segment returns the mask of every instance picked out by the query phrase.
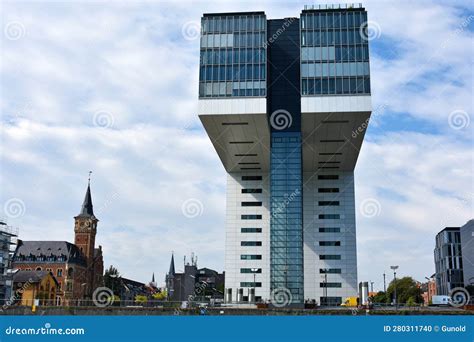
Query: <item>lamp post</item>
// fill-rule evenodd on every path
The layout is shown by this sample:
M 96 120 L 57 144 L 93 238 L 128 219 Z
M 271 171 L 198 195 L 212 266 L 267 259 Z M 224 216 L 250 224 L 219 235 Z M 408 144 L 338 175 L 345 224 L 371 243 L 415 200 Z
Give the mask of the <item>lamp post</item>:
M 256 273 L 258 272 L 258 268 L 252 268 L 251 270 L 253 274 L 253 293 L 254 297 L 253 300 L 255 304 L 256 301 Z
M 394 272 L 394 299 L 396 311 L 398 309 L 397 296 L 396 278 L 396 270 L 397 270 L 399 266 L 398 265 L 390 266 L 390 267 Z
M 327 279 L 328 270 L 326 267 L 324 270 L 323 268 L 324 274 L 324 291 L 325 301 L 325 305 L 328 306 L 328 296 Z
M 386 275 L 384 271 L 383 275 L 384 289 L 384 293 L 386 293 Z

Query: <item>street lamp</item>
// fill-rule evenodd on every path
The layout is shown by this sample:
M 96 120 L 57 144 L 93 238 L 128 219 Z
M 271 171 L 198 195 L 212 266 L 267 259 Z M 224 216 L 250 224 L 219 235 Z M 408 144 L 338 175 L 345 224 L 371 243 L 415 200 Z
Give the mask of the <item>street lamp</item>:
M 398 307 L 397 300 L 397 291 L 396 284 L 396 270 L 397 270 L 399 266 L 398 265 L 390 266 L 390 267 L 394 272 L 394 297 L 395 305 L 396 311 Z
M 324 274 L 324 285 L 325 301 L 325 305 L 328 306 L 329 306 L 328 299 L 328 293 L 327 278 L 328 270 L 326 267 L 324 270 L 323 268 Z
M 258 272 L 258 268 L 252 268 L 251 270 L 253 274 L 253 292 L 254 290 L 253 294 L 254 296 L 253 301 L 256 302 L 256 273 Z

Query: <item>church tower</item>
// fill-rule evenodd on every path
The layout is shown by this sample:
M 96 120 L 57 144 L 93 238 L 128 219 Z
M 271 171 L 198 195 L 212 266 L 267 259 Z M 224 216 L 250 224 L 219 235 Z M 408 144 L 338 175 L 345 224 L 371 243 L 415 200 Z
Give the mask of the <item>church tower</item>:
M 74 243 L 82 252 L 87 261 L 87 266 L 93 265 L 95 243 L 95 239 L 97 230 L 97 224 L 99 220 L 96 218 L 93 212 L 93 207 L 90 188 L 90 174 L 89 176 L 88 185 L 85 197 L 82 205 L 81 212 L 75 218 L 75 226 L 74 230 L 75 234 L 75 241 Z

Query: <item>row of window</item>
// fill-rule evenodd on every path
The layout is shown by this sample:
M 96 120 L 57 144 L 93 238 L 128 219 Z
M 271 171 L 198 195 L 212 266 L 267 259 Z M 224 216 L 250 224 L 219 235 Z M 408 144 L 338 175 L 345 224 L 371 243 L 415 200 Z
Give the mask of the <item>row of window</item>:
M 264 49 L 250 49 L 221 49 L 205 50 L 201 51 L 200 65 L 225 64 L 237 64 L 266 63 L 266 55 Z
M 340 228 L 338 227 L 320 227 L 319 230 L 320 233 L 340 233 Z
M 339 178 L 339 176 L 337 175 L 318 175 L 318 180 L 338 180 Z
M 319 273 L 322 274 L 339 274 L 341 273 L 341 269 L 339 268 L 327 268 L 323 269 L 319 269 Z
M 240 273 L 255 273 L 259 274 L 257 273 L 262 273 L 262 269 L 260 268 L 241 268 L 240 271 Z
M 262 228 L 254 228 L 250 227 L 248 228 L 241 228 L 241 233 L 260 233 L 262 232 Z
M 241 215 L 241 219 L 244 220 L 253 220 L 257 219 L 258 220 L 262 219 L 262 215 L 255 215 L 243 214 L 245 215 Z
M 241 246 L 262 246 L 262 242 L 260 241 L 241 241 Z
M 262 176 L 242 176 L 241 180 L 242 179 L 244 181 L 249 181 L 262 180 Z
M 319 259 L 322 260 L 341 260 L 341 255 L 319 255 Z
M 262 285 L 262 283 L 260 282 L 240 282 L 240 287 L 261 287 Z
M 225 33 L 239 31 L 264 31 L 266 27 L 266 20 L 265 16 L 261 15 L 254 15 L 250 16 L 211 16 L 202 18 L 201 27 L 203 33 L 211 33 L 218 32 Z
M 320 287 L 323 288 L 341 288 L 342 286 L 342 284 L 338 282 L 322 282 L 321 284 L 320 282 Z
M 350 62 L 355 61 L 368 61 L 369 57 L 368 46 L 356 46 L 338 47 L 330 46 L 328 47 L 303 47 L 301 50 L 301 61 L 325 61 L 330 60 Z
M 340 204 L 340 202 L 338 201 L 318 201 L 318 205 L 321 206 L 339 206 Z
M 265 80 L 266 76 L 266 71 L 265 64 L 241 64 L 239 65 L 213 66 L 201 66 L 200 71 L 200 81 L 233 81 L 256 80 Z
M 365 32 L 358 29 L 351 30 L 334 30 L 311 31 L 301 31 L 301 46 L 313 46 L 348 45 L 367 45 L 367 42 Z
M 329 12 L 309 13 L 301 15 L 301 29 L 304 30 L 309 29 L 340 28 L 344 28 L 359 27 L 367 21 L 367 13 L 364 11 L 348 11 L 346 12 L 342 11 L 340 12 L 336 11 L 334 12 Z
M 338 214 L 319 214 L 318 217 L 320 219 L 340 219 L 340 215 Z
M 303 78 L 310 77 L 332 77 L 339 76 L 337 77 L 348 76 L 368 76 L 370 72 L 369 69 L 369 62 L 352 62 L 350 63 L 303 63 L 301 66 L 301 75 Z
M 258 201 L 243 201 L 245 202 L 241 202 L 241 206 L 244 207 L 260 207 L 262 206 L 262 202 Z
M 214 96 L 212 97 L 233 96 L 265 96 L 266 91 L 265 86 L 265 81 L 248 81 L 246 82 L 201 82 L 199 89 L 199 96 L 203 97 L 207 97 Z
M 321 78 L 313 79 L 302 79 L 302 95 L 336 94 L 370 94 L 370 81 L 369 77 L 365 76 L 363 77 L 339 78 L 319 79 Z
M 243 254 L 240 259 L 243 260 L 260 260 L 262 259 L 262 255 L 253 255 Z
M 319 246 L 341 246 L 341 242 L 339 241 L 319 241 Z
M 262 189 L 260 188 L 248 188 L 247 189 L 243 189 L 242 188 L 241 193 L 262 193 Z
M 239 33 L 217 34 L 205 34 L 201 36 L 201 48 L 225 48 L 234 47 L 238 48 L 243 47 L 263 47 L 266 40 L 265 32 L 248 32 L 246 33 Z
M 321 193 L 339 193 L 339 188 L 318 188 L 318 192 Z

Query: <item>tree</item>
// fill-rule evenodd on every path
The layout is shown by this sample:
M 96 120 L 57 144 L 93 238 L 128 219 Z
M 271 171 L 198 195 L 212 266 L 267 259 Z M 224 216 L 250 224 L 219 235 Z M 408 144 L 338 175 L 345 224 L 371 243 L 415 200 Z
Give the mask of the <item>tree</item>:
M 153 299 L 158 300 L 163 300 L 167 298 L 167 294 L 166 290 L 162 290 L 164 291 L 154 293 L 152 296 Z
M 148 299 L 147 296 L 143 295 L 136 295 L 135 298 L 135 302 L 138 304 L 144 304 L 146 303 Z
M 393 300 L 395 286 L 396 286 L 397 300 L 398 303 L 407 303 L 408 299 L 412 297 L 414 303 L 422 303 L 423 301 L 422 295 L 422 291 L 415 280 L 411 277 L 404 277 L 396 280 L 396 281 L 392 280 L 387 290 L 387 297 Z
M 413 297 L 409 297 L 406 303 L 407 306 L 411 307 L 416 305 L 415 300 Z
M 113 291 L 115 295 L 120 295 L 121 283 L 120 274 L 116 268 L 112 265 L 105 271 L 104 276 L 104 285 Z
M 379 303 L 384 304 L 390 301 L 389 300 L 388 298 L 387 300 L 387 296 L 385 292 L 381 291 L 379 291 L 376 295 L 372 297 L 372 302 L 375 303 Z

